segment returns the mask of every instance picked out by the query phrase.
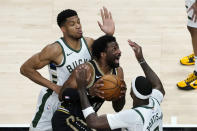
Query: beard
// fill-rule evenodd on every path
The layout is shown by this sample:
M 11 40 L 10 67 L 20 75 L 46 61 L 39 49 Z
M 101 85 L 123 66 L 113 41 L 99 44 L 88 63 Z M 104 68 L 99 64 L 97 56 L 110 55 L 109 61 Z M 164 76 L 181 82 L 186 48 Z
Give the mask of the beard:
M 108 65 L 112 68 L 116 68 L 119 67 L 119 63 L 115 63 L 114 61 L 109 61 L 111 60 L 107 61 Z

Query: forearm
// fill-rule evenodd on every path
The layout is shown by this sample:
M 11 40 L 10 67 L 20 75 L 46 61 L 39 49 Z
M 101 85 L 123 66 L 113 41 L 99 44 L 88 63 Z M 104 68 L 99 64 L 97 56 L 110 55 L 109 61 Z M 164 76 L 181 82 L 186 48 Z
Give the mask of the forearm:
M 144 59 L 139 62 L 142 64 L 140 64 L 145 74 L 147 79 L 151 82 L 153 88 L 155 88 L 159 90 L 164 94 L 165 94 L 165 92 L 163 88 L 163 86 L 159 78 L 156 74 L 150 67 Z
M 82 109 L 86 109 L 86 108 L 91 106 L 88 99 L 86 92 L 87 91 L 80 91 L 79 89 L 78 93 L 79 92 L 80 101 L 81 103 Z
M 37 71 L 33 69 L 21 69 L 21 74 L 25 76 L 34 82 L 42 86 L 46 87 L 50 89 L 55 90 L 54 87 L 55 84 L 45 78 Z
M 112 105 L 114 110 L 117 112 L 121 111 L 123 108 L 125 104 L 125 96 L 115 101 L 112 101 Z
M 86 113 L 89 115 L 85 116 L 85 113 L 84 116 L 86 120 L 86 124 L 87 122 L 88 127 L 96 129 L 102 129 L 109 128 L 109 126 L 106 115 L 100 116 L 96 115 L 98 114 L 94 112 L 89 112 L 91 113 Z M 93 109 L 90 104 L 86 94 L 86 91 L 77 91 L 79 92 L 80 100 L 83 112 L 84 113 L 84 109 L 85 110 L 89 107 Z

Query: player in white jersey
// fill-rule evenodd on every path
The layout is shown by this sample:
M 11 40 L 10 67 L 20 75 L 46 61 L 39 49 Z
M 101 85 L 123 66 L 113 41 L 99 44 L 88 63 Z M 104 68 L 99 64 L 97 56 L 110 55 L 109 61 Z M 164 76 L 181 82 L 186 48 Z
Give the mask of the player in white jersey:
M 76 79 L 77 83 L 78 90 L 81 102 L 82 110 L 83 113 L 87 123 L 89 127 L 97 129 L 104 129 L 108 128 L 112 129 L 123 128 L 126 130 L 133 131 L 162 131 L 162 119 L 163 117 L 160 105 L 163 99 L 165 92 L 163 88 L 162 84 L 159 78 L 149 66 L 146 62 L 143 56 L 142 51 L 140 46 L 133 42 L 129 40 L 130 45 L 134 51 L 137 59 L 141 66 L 146 76 L 146 78 L 142 76 L 139 76 L 133 79 L 132 82 L 131 90 L 130 94 L 133 100 L 133 108 L 131 109 L 125 110 L 115 114 L 110 114 L 98 116 L 97 115 L 91 106 L 87 97 L 87 94 L 85 88 L 86 88 L 86 84 L 87 82 L 80 78 L 83 78 L 87 76 L 87 72 L 85 68 L 85 67 L 77 70 L 78 74 Z
M 67 79 L 73 70 L 76 66 L 85 62 L 91 59 L 91 55 L 90 53 L 93 40 L 92 38 L 84 37 L 82 35 L 82 30 L 80 20 L 78 16 L 76 11 L 69 9 L 59 12 L 57 19 L 57 23 L 63 33 L 63 37 L 59 39 L 55 42 L 44 47 L 41 52 L 34 55 L 30 58 L 21 66 L 20 70 L 21 74 L 22 74 L 30 79 L 34 82 L 45 87 L 41 91 L 38 99 L 38 103 L 36 108 L 36 112 L 31 124 L 30 130 L 43 131 L 52 131 L 51 119 L 59 104 L 58 95 L 63 84 Z M 101 30 L 105 33 L 109 35 L 113 35 L 115 28 L 113 20 L 110 12 L 104 7 L 101 11 L 102 21 L 103 19 L 103 24 L 99 23 Z M 42 68 L 47 65 L 49 66 L 50 80 L 43 77 L 37 70 Z
M 185 4 L 187 11 L 187 15 L 188 19 L 187 28 L 190 33 L 192 41 L 193 51 L 194 53 L 190 54 L 192 55 L 186 56 L 180 59 L 181 64 L 186 65 L 195 65 L 194 70 L 193 72 L 189 74 L 187 78 L 177 83 L 177 86 L 179 89 L 188 90 L 196 89 L 197 87 L 197 1 L 195 0 L 185 0 Z

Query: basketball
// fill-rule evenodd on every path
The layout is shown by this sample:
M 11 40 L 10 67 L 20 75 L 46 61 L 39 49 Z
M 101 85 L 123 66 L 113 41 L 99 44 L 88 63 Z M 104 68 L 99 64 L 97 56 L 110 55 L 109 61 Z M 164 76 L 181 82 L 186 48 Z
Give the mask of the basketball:
M 115 75 L 103 75 L 105 76 L 101 77 L 103 80 L 104 86 L 99 88 L 99 90 L 101 90 L 105 93 L 101 96 L 103 96 L 105 100 L 109 101 L 116 100 L 119 98 L 120 94 L 121 88 L 120 89 L 121 82 L 119 77 Z

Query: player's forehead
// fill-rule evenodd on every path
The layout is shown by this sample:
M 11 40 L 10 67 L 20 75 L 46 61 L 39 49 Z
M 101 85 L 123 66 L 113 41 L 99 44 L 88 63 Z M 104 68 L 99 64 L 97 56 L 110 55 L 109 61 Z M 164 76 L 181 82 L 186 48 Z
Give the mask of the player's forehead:
M 118 46 L 118 43 L 115 41 L 111 41 L 113 42 L 109 42 L 107 45 L 108 48 L 114 47 Z
M 79 20 L 79 19 L 78 15 L 77 15 L 70 17 L 66 18 L 66 22 L 74 22 Z

